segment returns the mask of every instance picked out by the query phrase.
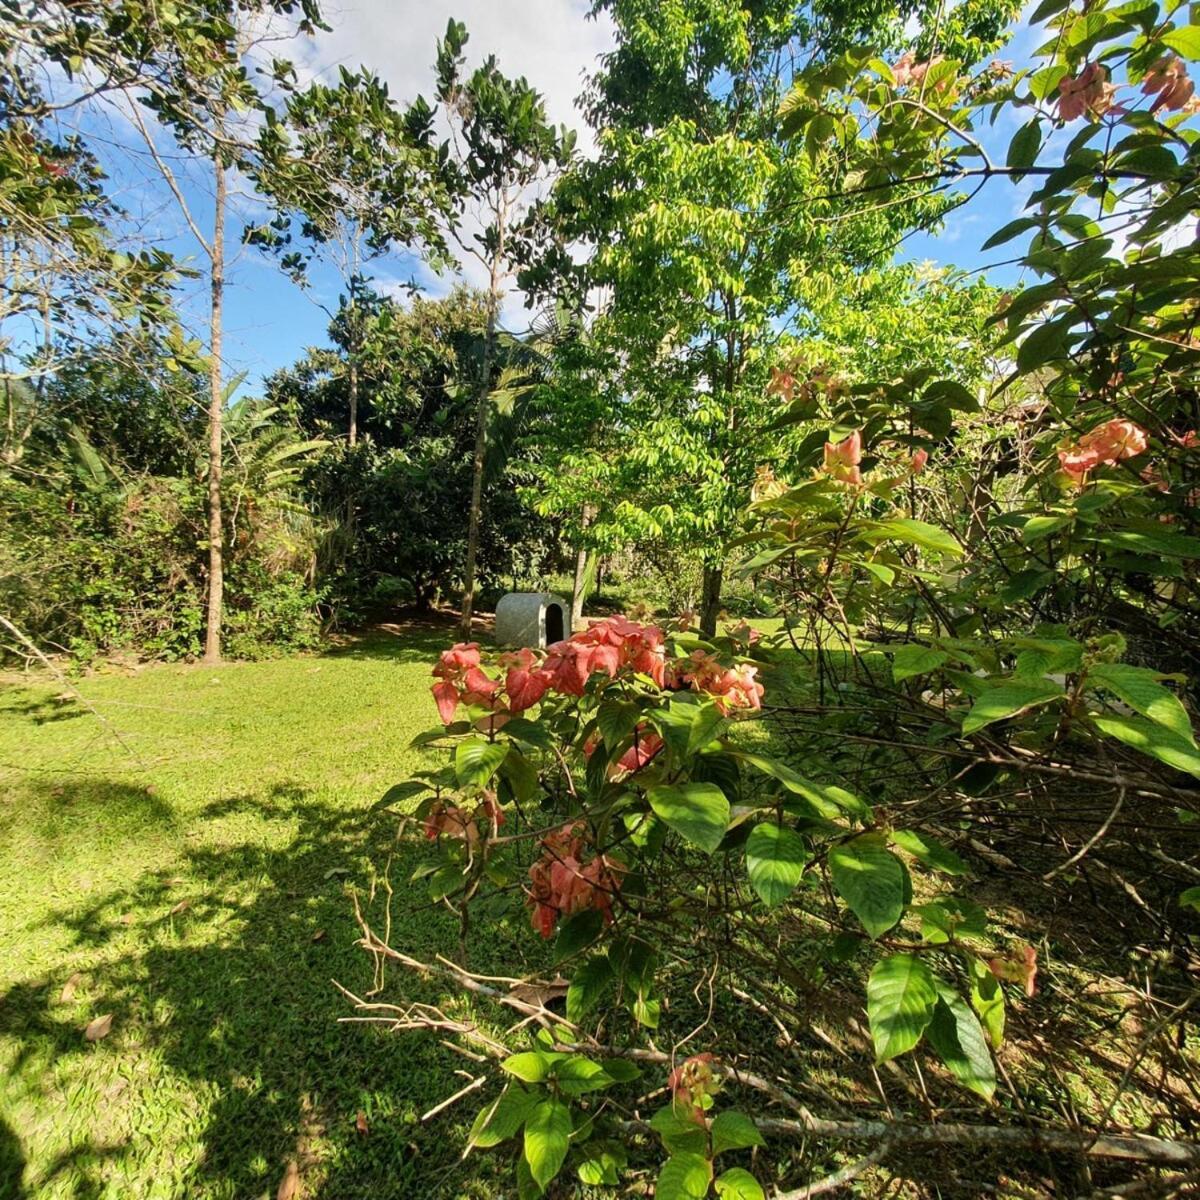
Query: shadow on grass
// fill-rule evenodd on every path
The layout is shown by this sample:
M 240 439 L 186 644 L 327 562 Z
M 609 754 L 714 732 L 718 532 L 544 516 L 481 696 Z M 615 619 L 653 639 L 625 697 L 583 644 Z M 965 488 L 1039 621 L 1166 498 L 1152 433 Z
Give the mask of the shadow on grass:
M 401 892 L 416 863 L 405 845 L 393 845 L 395 818 L 361 809 L 338 811 L 295 785 L 217 801 L 200 815 L 213 840 L 185 851 L 179 878 L 153 872 L 80 905 L 61 905 L 44 923 L 69 932 L 71 963 L 82 966 L 81 1002 L 63 1000 L 63 977 L 24 979 L 0 996 L 0 1032 L 18 1045 L 9 1071 L 40 1119 L 56 1123 L 56 1148 L 38 1153 L 25 1129 L 0 1126 L 0 1195 L 5 1199 L 50 1193 L 75 1199 L 145 1194 L 241 1198 L 274 1197 L 288 1160 L 298 1161 L 305 1198 L 489 1196 L 489 1162 L 458 1163 L 462 1140 L 449 1134 L 456 1116 L 422 1126 L 418 1116 L 461 1086 L 444 1051 L 431 1038 L 387 1034 L 372 1026 L 337 1023 L 352 1010 L 330 981 L 337 979 L 359 993 L 370 987 L 371 961 L 358 946 L 348 886 L 365 881 L 371 863 L 393 853 L 391 876 Z M 407 905 L 397 896 L 394 940 L 421 955 L 454 946 L 456 931 L 446 915 L 423 904 L 423 890 Z M 270 822 L 271 838 L 229 839 L 225 833 L 247 811 Z M 94 1046 L 84 1041 L 82 1028 L 94 1014 L 114 1013 L 112 1033 Z M 71 804 L 73 788 L 97 796 L 97 781 L 55 784 L 49 798 Z M 402 985 L 407 998 L 440 999 L 437 991 L 411 978 Z M 370 1132 L 355 1129 L 359 1111 Z M 456 1123 L 470 1122 L 467 1106 Z

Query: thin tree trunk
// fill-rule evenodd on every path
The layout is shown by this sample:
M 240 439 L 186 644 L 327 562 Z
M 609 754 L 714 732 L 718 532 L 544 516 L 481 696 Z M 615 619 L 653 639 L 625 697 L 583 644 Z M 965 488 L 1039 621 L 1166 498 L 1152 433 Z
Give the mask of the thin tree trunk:
M 582 625 L 589 553 L 582 539 L 577 552 L 572 596 L 571 617 L 571 626 L 574 630 Z M 587 529 L 593 514 L 592 506 L 584 504 L 581 519 L 581 533 Z
M 351 447 L 355 446 L 357 441 L 357 422 L 359 381 L 356 351 L 352 351 L 349 366 L 349 419 L 348 442 Z
M 491 364 L 500 298 L 499 290 L 501 262 L 504 240 L 504 224 L 502 215 L 500 221 L 500 249 L 493 257 L 491 263 L 486 331 L 482 359 L 480 388 L 476 416 L 476 433 L 472 469 L 472 483 L 460 628 L 462 637 L 469 642 L 472 634 L 472 622 L 475 594 L 475 578 L 482 512 L 482 488 L 486 447 Z
M 571 626 L 573 630 L 582 626 L 584 598 L 584 586 L 587 570 L 588 552 L 585 546 L 581 544 L 577 552 L 571 608 Z
M 211 247 L 210 308 L 208 507 L 209 511 L 209 571 L 204 661 L 213 665 L 221 661 L 221 632 L 223 609 L 222 436 L 223 406 L 224 402 L 221 359 L 224 271 L 224 232 L 226 189 L 225 168 L 218 155 L 214 157 L 215 189 L 214 227 Z
M 723 575 L 723 567 L 705 564 L 703 568 L 700 619 L 700 629 L 703 636 L 711 637 L 715 635 L 718 617 L 720 612 Z

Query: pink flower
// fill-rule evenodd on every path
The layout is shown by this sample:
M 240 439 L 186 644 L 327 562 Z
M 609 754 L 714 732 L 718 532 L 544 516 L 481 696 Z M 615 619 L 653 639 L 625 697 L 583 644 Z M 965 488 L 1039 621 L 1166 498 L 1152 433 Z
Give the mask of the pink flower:
M 527 894 L 533 928 L 545 938 L 552 936 L 558 919 L 592 908 L 601 912 L 607 924 L 612 920 L 612 898 L 620 889 L 622 864 L 599 854 L 586 863 L 582 861 L 587 849 L 583 823 L 566 824 L 542 839 L 543 854 L 529 869 L 530 887 Z
M 912 52 L 908 51 L 892 66 L 892 70 L 896 86 L 903 87 L 911 85 L 920 86 L 930 69 L 943 61 L 945 56 L 939 54 L 927 61 L 916 61 Z
M 615 765 L 617 770 L 632 773 L 642 769 L 660 752 L 664 744 L 662 738 L 654 731 L 643 731 L 644 727 L 639 727 L 634 743 L 622 756 Z
M 1086 473 L 1103 464 L 1112 465 L 1142 453 L 1147 449 L 1149 442 L 1147 432 L 1132 421 L 1116 418 L 1094 428 L 1082 437 L 1078 443 L 1058 451 L 1061 469 L 1077 482 L 1081 482 Z
M 516 715 L 539 703 L 551 682 L 551 675 L 537 664 L 537 659 L 532 649 L 524 648 L 518 651 L 502 654 L 498 662 L 507 668 L 505 686 L 510 711 Z
M 500 685 L 485 674 L 480 667 L 481 655 L 478 643 L 461 643 L 442 653 L 431 674 L 441 681 L 431 687 L 443 724 L 451 724 L 458 703 L 485 705 L 494 708 L 496 694 Z
M 1092 62 L 1087 64 L 1077 77 L 1065 76 L 1059 84 L 1058 114 L 1063 121 L 1070 121 L 1087 114 L 1097 120 L 1113 107 L 1113 99 L 1116 87 L 1108 82 L 1108 70 L 1100 64 Z
M 1157 94 L 1158 98 L 1151 107 L 1151 111 L 1184 109 L 1193 96 L 1195 86 L 1187 74 L 1186 64 L 1177 56 L 1166 56 L 1159 60 L 1147 71 L 1142 88 L 1143 94 L 1152 95 Z
M 920 448 L 912 455 L 909 466 L 910 473 L 915 476 L 921 474 L 927 465 L 929 455 L 926 449 Z
M 1023 986 L 1026 996 L 1032 998 L 1036 992 L 1037 956 L 1035 948 L 1029 945 L 1025 945 L 1000 957 L 990 959 L 987 964 L 993 975 L 1000 981 L 1018 983 Z
M 822 470 L 833 479 L 853 485 L 862 484 L 861 472 L 859 468 L 862 454 L 861 431 L 855 431 L 837 444 L 829 442 L 825 443 Z
M 713 1069 L 715 1059 L 711 1053 L 703 1053 L 689 1058 L 669 1073 L 667 1085 L 672 1094 L 672 1105 L 679 1111 L 684 1111 L 699 1124 L 704 1122 L 705 1100 L 719 1090 L 719 1081 Z
M 766 395 L 778 395 L 788 402 L 792 400 L 797 383 L 794 375 L 786 369 L 775 367 L 771 369 L 770 379 L 766 388 Z
M 765 689 L 756 679 L 757 668 L 752 664 L 744 663 L 732 668 L 726 668 L 715 658 L 702 650 L 695 650 L 684 669 L 685 677 L 690 680 L 693 690 L 710 695 L 721 712 L 726 715 L 735 710 L 759 710 Z

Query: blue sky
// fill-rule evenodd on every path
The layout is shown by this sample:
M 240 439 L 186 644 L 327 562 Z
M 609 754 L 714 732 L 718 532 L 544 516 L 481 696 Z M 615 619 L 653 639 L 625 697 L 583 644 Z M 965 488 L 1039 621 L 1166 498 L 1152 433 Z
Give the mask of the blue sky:
M 302 79 L 328 75 L 340 65 L 365 65 L 379 72 L 402 102 L 431 89 L 434 45 L 450 14 L 465 21 L 471 34 L 469 60 L 494 52 L 505 72 L 525 75 L 544 93 L 551 118 L 577 127 L 586 152 L 591 138 L 574 106 L 584 75 L 611 44 L 611 29 L 586 18 L 586 0 L 457 0 L 453 3 L 406 4 L 402 21 L 392 0 L 348 0 L 325 8 L 334 32 L 299 47 L 296 58 Z M 294 362 L 309 345 L 325 345 L 328 317 L 319 305 L 336 306 L 338 287 L 335 273 L 317 265 L 308 292 L 297 287 L 258 249 L 236 245 L 236 232 L 247 222 L 261 220 L 265 210 L 244 188 L 232 195 L 224 356 L 228 374 L 246 372 L 246 390 L 258 390 L 264 375 Z M 172 199 L 143 155 L 127 151 L 138 139 L 126 116 L 114 109 L 89 126 L 89 132 L 102 138 L 115 189 L 138 236 L 167 247 L 182 259 L 201 265 L 193 239 L 178 234 L 179 218 Z M 977 271 L 1003 254 L 980 254 L 980 245 L 991 232 L 1022 209 L 1028 189 L 997 179 L 968 205 L 952 214 L 941 233 L 913 235 L 902 246 L 898 258 Z M 211 179 L 164 143 L 160 150 L 179 174 L 181 189 L 198 225 L 205 231 L 211 224 Z M 435 295 L 450 288 L 453 277 L 435 278 L 418 258 L 402 253 L 377 262 L 372 271 L 382 287 L 398 287 L 412 279 Z M 203 342 L 204 280 L 184 284 L 184 311 Z M 984 140 L 1001 158 L 1017 122 L 1007 113 L 996 127 L 982 132 Z M 1021 25 L 1001 57 L 1022 64 L 1034 46 L 1033 31 Z M 530 318 L 518 295 L 512 295 L 505 311 L 507 325 L 520 329 Z M 989 275 L 1004 286 L 1016 280 L 1015 268 L 1002 266 Z M 482 282 L 468 270 L 467 282 Z

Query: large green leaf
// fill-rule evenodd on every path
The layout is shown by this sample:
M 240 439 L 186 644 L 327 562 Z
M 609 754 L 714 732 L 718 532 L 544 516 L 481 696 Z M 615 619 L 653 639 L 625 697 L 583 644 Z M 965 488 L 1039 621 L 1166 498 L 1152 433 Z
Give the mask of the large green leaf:
M 613 982 L 614 976 L 610 962 L 606 955 L 599 955 L 589 959 L 578 968 L 571 979 L 566 998 L 566 1011 L 568 1020 L 576 1024 L 598 1003 Z
M 1091 718 L 1092 724 L 1103 733 L 1147 754 L 1177 769 L 1200 777 L 1200 750 L 1164 727 L 1139 717 L 1110 716 L 1093 714 Z
M 1093 666 L 1088 677 L 1090 683 L 1099 684 L 1137 712 L 1168 729 L 1194 746 L 1195 738 L 1190 719 L 1178 697 L 1159 682 L 1160 674 L 1150 669 L 1119 663 L 1098 663 Z
M 524 1156 L 533 1179 L 544 1189 L 558 1173 L 566 1157 L 572 1128 L 570 1109 L 562 1102 L 549 1096 L 537 1104 L 531 1111 L 525 1123 L 524 1140 Z
M 877 962 L 870 975 L 867 983 L 868 1015 L 877 1061 L 883 1062 L 908 1051 L 917 1044 L 933 1017 L 938 998 L 934 978 L 925 963 L 916 955 L 896 954 Z
M 501 1063 L 502 1070 L 525 1082 L 536 1083 L 545 1080 L 549 1075 L 554 1060 L 540 1051 L 527 1051 L 510 1056 Z
M 496 1100 L 482 1109 L 476 1118 L 469 1136 L 470 1144 L 484 1148 L 492 1147 L 516 1135 L 538 1099 L 538 1094 L 518 1086 L 510 1086 Z
M 712 1153 L 714 1157 L 725 1151 L 742 1149 L 765 1144 L 762 1135 L 752 1120 L 740 1112 L 730 1110 L 718 1114 L 713 1120 L 710 1131 L 712 1144 Z
M 703 1154 L 707 1148 L 707 1132 L 685 1113 L 676 1111 L 674 1105 L 669 1105 L 656 1111 L 651 1118 L 650 1125 L 661 1138 L 665 1149 L 670 1155 L 691 1154 Z
M 724 792 L 714 784 L 694 783 L 661 786 L 650 790 L 647 797 L 653 811 L 669 826 L 677 832 L 687 841 L 710 853 L 716 850 L 728 828 L 730 817 L 730 806 Z
M 926 1036 L 949 1070 L 962 1085 L 990 1100 L 996 1087 L 995 1066 L 980 1022 L 966 1002 L 948 985 L 935 981 L 938 999 L 933 1016 L 927 1027 Z
M 1014 716 L 1031 708 L 1061 698 L 1064 694 L 1062 686 L 1049 680 L 1032 678 L 1026 679 L 1012 679 L 985 690 L 975 701 L 970 711 L 964 719 L 962 727 L 964 734 L 975 732 L 996 721 Z
M 766 755 L 740 752 L 738 757 L 761 772 L 781 782 L 787 790 L 807 801 L 813 815 L 835 821 L 843 811 L 867 820 L 871 815 L 871 808 L 867 803 L 845 789 L 835 785 L 818 783 L 800 775 L 790 767 Z
M 834 887 L 873 937 L 878 937 L 896 924 L 902 915 L 905 901 L 905 871 L 902 863 L 887 848 L 883 838 L 877 834 L 866 834 L 830 849 L 828 859 Z
M 725 1171 L 713 1181 L 717 1196 L 723 1200 L 764 1200 L 764 1191 L 756 1179 L 745 1168 L 735 1167 Z
M 988 1034 L 992 1046 L 998 1050 L 1002 1043 L 1005 1023 L 1005 1005 L 1003 988 L 986 963 L 979 959 L 972 958 L 970 962 L 970 1002 Z
M 870 541 L 887 539 L 900 541 L 951 556 L 958 557 L 962 555 L 962 547 L 949 533 L 925 522 L 909 518 L 895 518 L 884 521 L 872 522 L 863 528 Z
M 911 677 L 928 673 L 935 670 L 947 662 L 950 656 L 947 652 L 917 644 L 910 644 L 897 647 L 893 656 L 892 674 L 894 682 L 900 682 Z
M 711 1163 L 700 1154 L 683 1152 L 675 1154 L 665 1163 L 659 1175 L 655 1191 L 655 1200 L 702 1200 L 708 1193 L 712 1175 Z
M 895 830 L 892 834 L 893 842 L 912 855 L 928 867 L 953 875 L 966 874 L 967 867 L 960 857 L 932 836 L 912 830 Z
M 483 788 L 507 756 L 510 747 L 505 742 L 490 742 L 481 737 L 472 737 L 461 742 L 455 750 L 454 759 L 455 774 L 461 788 Z
M 775 906 L 787 898 L 799 883 L 804 867 L 810 856 L 802 837 L 789 827 L 763 822 L 752 830 L 746 842 L 746 862 L 751 886 L 767 906 Z

